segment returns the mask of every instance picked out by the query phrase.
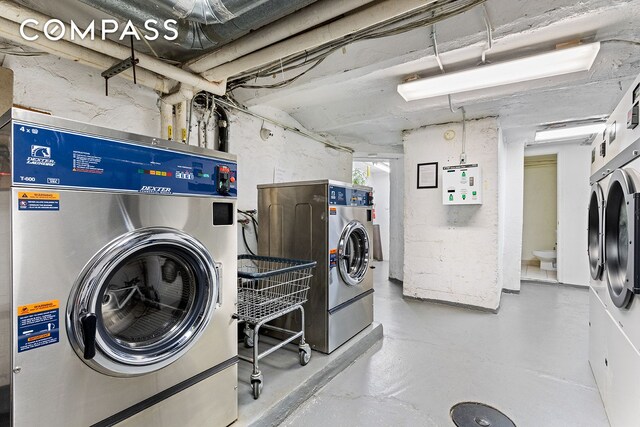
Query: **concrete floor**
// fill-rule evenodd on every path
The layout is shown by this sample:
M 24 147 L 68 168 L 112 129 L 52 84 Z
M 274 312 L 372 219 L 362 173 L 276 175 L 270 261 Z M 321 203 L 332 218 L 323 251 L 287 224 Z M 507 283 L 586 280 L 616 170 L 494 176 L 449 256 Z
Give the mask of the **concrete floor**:
M 523 284 L 520 295 L 503 294 L 501 307 L 498 315 L 402 298 L 401 286 L 387 281 L 387 263 L 377 263 L 376 276 L 375 319 L 384 325 L 385 338 L 335 378 L 284 421 L 284 426 L 384 426 L 453 426 L 448 412 L 456 402 L 477 401 L 489 404 L 506 413 L 519 427 L 536 426 L 589 426 L 600 427 L 609 425 L 588 364 L 588 290 L 569 287 Z

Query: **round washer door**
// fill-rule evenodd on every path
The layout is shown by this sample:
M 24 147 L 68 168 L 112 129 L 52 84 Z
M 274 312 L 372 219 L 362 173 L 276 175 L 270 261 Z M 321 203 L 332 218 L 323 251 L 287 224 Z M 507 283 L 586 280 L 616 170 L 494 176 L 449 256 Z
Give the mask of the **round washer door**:
M 368 270 L 370 255 L 370 243 L 369 236 L 364 225 L 357 220 L 353 220 L 346 225 L 340 238 L 337 250 L 339 273 L 342 279 L 347 285 L 354 286 L 360 284 L 363 280 Z
M 608 288 L 611 299 L 616 306 L 622 308 L 628 307 L 631 301 L 635 284 L 634 276 L 635 264 L 635 245 L 636 225 L 634 219 L 635 200 L 634 196 L 637 188 L 635 172 L 619 169 L 612 173 L 607 195 L 604 220 L 604 241 L 606 257 L 605 263 Z
M 604 194 L 600 185 L 596 182 L 591 188 L 591 192 L 588 211 L 588 255 L 591 275 L 593 279 L 597 280 L 601 279 L 604 269 L 604 235 L 603 231 L 604 219 Z
M 163 368 L 178 359 L 196 342 L 211 319 L 218 294 L 218 273 L 214 262 L 206 248 L 195 238 L 179 230 L 159 227 L 140 229 L 123 235 L 106 246 L 89 262 L 76 282 L 67 307 L 67 330 L 73 348 L 83 361 L 99 372 L 114 376 L 133 376 L 145 374 Z

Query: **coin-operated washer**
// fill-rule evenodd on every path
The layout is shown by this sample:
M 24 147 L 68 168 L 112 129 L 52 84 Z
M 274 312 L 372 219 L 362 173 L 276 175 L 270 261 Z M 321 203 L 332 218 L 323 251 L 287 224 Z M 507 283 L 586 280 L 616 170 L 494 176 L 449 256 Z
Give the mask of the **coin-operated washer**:
M 371 324 L 373 320 L 373 274 L 370 264 L 372 254 L 373 216 L 373 188 L 328 180 L 271 184 L 258 186 L 259 234 L 259 255 L 316 260 L 317 266 L 310 286 L 308 302 L 304 305 L 306 339 L 314 350 L 330 353 Z M 296 312 L 279 319 L 277 325 L 292 330 L 300 327 L 300 319 Z
M 640 418 L 640 408 L 637 404 L 640 399 L 640 201 L 640 127 L 638 123 L 638 108 L 640 101 L 640 77 L 638 77 L 609 118 L 604 132 L 596 136 L 591 145 L 591 194 L 589 202 L 588 231 L 588 249 L 591 277 L 590 286 L 589 361 L 610 422 L 612 426 L 637 425 Z
M 14 109 L 0 119 L 0 153 L 10 153 L 11 162 L 0 161 L 0 317 L 0 388 L 8 397 L 2 425 L 22 426 L 117 425 L 147 426 L 204 425 L 228 425 L 237 418 L 237 326 L 233 316 L 236 299 L 236 165 L 235 156 Z

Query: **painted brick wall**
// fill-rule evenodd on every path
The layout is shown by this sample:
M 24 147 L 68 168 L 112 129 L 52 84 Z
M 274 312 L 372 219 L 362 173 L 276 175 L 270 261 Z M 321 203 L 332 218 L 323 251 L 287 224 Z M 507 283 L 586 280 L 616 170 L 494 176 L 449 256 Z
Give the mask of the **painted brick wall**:
M 67 60 L 46 56 L 25 58 L 7 57 L 2 65 L 15 71 L 14 103 L 50 112 L 54 115 L 98 125 L 157 137 L 160 133 L 160 119 L 157 94 L 152 90 L 138 86 L 123 79 L 115 78 L 110 83 L 110 96 L 104 96 L 104 81 L 99 72 L 90 68 Z M 238 156 L 239 168 L 239 194 L 238 207 L 242 209 L 252 209 L 257 207 L 257 184 L 289 180 L 332 179 L 351 182 L 352 157 L 350 153 L 329 148 L 318 142 L 269 124 L 264 125 L 272 130 L 274 135 L 265 142 L 259 136 L 262 120 L 243 114 L 231 113 L 230 118 L 230 151 Z M 284 112 L 266 107 L 253 107 L 256 111 L 296 128 L 304 128 Z M 241 242 L 238 247 L 243 250 Z
M 405 132 L 404 138 L 405 160 L 405 200 L 404 231 L 405 251 L 403 291 L 405 295 L 425 299 L 438 300 L 496 310 L 500 304 L 501 287 L 498 282 L 499 235 L 498 176 L 498 124 L 494 118 L 467 122 L 467 163 L 480 163 L 483 175 L 483 205 L 471 206 L 444 206 L 442 202 L 441 167 L 448 164 L 458 164 L 461 150 L 462 127 L 460 123 L 432 126 Z M 439 161 L 439 189 L 417 189 L 417 163 Z M 443 134 L 449 129 L 455 130 L 456 136 L 453 141 L 445 141 Z

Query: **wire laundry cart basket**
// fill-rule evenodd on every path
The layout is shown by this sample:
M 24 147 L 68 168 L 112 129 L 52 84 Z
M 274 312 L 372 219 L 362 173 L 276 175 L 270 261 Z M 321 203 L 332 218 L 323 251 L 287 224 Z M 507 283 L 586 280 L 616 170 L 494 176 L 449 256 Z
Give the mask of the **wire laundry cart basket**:
M 316 261 L 309 261 L 249 255 L 239 255 L 238 260 L 238 289 L 237 320 L 245 323 L 244 334 L 244 342 L 247 347 L 253 347 L 253 357 L 240 356 L 238 358 L 253 363 L 253 371 L 251 377 L 251 385 L 254 399 L 259 399 L 263 385 L 263 377 L 258 364 L 259 360 L 299 338 L 299 362 L 304 366 L 309 362 L 311 355 L 310 346 L 305 342 L 304 329 L 305 322 L 303 304 L 306 302 L 312 276 L 312 271 L 316 266 Z M 301 311 L 301 328 L 298 332 L 265 324 L 296 309 Z M 262 353 L 259 352 L 259 332 L 261 328 L 270 329 L 290 336 Z

